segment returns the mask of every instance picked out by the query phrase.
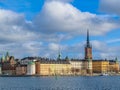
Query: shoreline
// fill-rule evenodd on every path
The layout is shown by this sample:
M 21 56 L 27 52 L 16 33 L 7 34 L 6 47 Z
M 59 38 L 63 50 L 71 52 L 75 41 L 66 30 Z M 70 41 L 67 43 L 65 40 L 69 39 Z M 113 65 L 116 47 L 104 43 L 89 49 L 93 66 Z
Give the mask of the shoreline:
M 60 77 L 58 76 L 65 77 L 70 77 L 83 76 L 88 76 L 92 77 L 97 76 L 103 76 L 100 74 L 94 74 L 90 75 L 86 74 L 88 75 L 0 75 L 0 77 L 53 77 L 57 76 Z M 109 76 L 120 76 L 120 74 L 108 74 L 110 75 L 106 75 Z

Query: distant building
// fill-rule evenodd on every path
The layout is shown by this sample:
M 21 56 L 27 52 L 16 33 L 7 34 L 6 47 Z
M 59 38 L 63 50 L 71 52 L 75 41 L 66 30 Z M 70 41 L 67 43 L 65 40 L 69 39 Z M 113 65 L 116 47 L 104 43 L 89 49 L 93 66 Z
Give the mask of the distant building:
M 107 60 L 93 60 L 92 65 L 93 63 L 93 73 L 108 73 L 109 71 L 109 61 Z
M 16 67 L 16 75 L 26 75 L 27 73 L 27 65 L 22 65 L 18 64 Z
M 87 74 L 86 70 L 85 61 L 84 60 L 72 59 L 74 60 L 69 60 L 69 62 L 71 65 L 71 71 L 73 75 L 83 75 Z
M 45 60 L 47 61 L 43 60 L 43 61 L 40 61 L 36 62 L 36 69 L 37 67 L 36 72 L 38 75 L 70 75 L 71 73 L 71 67 L 70 63 L 64 60 L 56 60 L 58 61 L 52 60 L 49 61 Z
M 90 45 L 89 36 L 89 31 L 87 31 L 87 40 L 85 48 L 85 63 L 86 69 L 88 74 L 92 74 L 92 46 Z
M 32 62 L 36 60 L 38 58 L 36 57 L 26 57 L 22 59 L 21 58 L 20 64 L 22 65 L 26 65 L 30 62 Z
M 9 56 L 8 52 L 7 52 L 5 57 L 4 58 L 4 54 L 1 61 L 2 67 L 2 74 L 11 75 L 15 75 L 16 61 L 15 61 L 13 56 Z
M 109 72 L 112 73 L 119 73 L 119 64 L 117 58 L 114 60 L 110 60 L 109 63 Z
M 31 61 L 33 62 L 29 62 L 27 65 L 27 75 L 35 75 L 36 73 L 36 71 L 35 62 Z

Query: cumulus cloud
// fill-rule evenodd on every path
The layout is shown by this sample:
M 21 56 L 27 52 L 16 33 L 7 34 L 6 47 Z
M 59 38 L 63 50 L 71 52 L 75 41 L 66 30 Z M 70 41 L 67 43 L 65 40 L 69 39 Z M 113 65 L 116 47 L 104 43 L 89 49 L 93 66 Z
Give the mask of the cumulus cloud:
M 116 57 L 120 58 L 119 53 L 120 48 L 119 50 L 120 46 L 110 46 L 107 41 L 102 41 L 94 40 L 92 41 L 91 41 L 93 48 L 93 55 L 94 59 L 101 59 L 99 58 L 104 59 L 115 59 L 115 57 Z
M 98 15 L 87 12 L 82 12 L 70 4 L 68 3 L 64 3 L 56 1 L 52 1 L 50 2 L 46 2 L 42 10 L 38 16 L 36 18 L 34 22 L 36 26 L 36 30 L 37 30 L 43 33 L 55 33 L 59 32 L 63 33 L 67 33 L 75 35 L 85 34 L 87 29 L 90 29 L 90 31 L 92 35 L 102 35 L 114 29 L 119 27 L 118 23 L 113 19 L 111 21 L 112 17 L 102 15 Z
M 25 41 L 30 39 L 34 39 L 32 38 L 36 36 L 35 35 L 33 31 L 32 33 L 32 22 L 26 21 L 23 14 L 18 14 L 9 10 L 0 9 L 0 31 L 3 33 L 0 33 L 0 40 L 4 42 L 5 41 L 14 41 L 12 42 L 21 41 Z
M 13 55 L 18 56 L 16 57 L 20 57 L 25 54 L 22 53 L 24 53 L 28 54 L 28 50 L 29 52 L 34 50 L 30 50 L 32 49 L 28 47 L 31 47 L 26 45 L 26 47 L 24 47 L 23 43 L 24 45 L 27 41 L 29 43 L 36 39 L 37 39 L 37 37 L 35 33 L 34 31 L 33 33 L 33 29 L 32 22 L 30 21 L 25 20 L 24 14 L 20 14 L 12 11 L 10 10 L 0 9 L 0 33 L 1 31 L 0 36 L 0 51 L 1 49 L 0 55 L 4 54 L 7 50 L 8 51 Z M 31 56 L 33 53 L 32 51 L 32 53 Z
M 1 52 L 8 51 L 13 55 L 18 56 L 16 57 L 33 56 L 42 56 L 56 58 L 59 49 L 59 45 L 60 45 L 61 51 L 63 58 L 67 55 L 73 58 L 84 58 L 84 46 L 85 42 L 83 41 L 79 43 L 74 43 L 70 45 L 66 42 L 63 42 L 69 40 L 73 41 L 73 36 L 76 40 L 76 36 L 80 35 L 85 34 L 87 29 L 89 29 L 91 35 L 102 35 L 114 29 L 119 27 L 118 23 L 111 17 L 106 15 L 98 15 L 87 12 L 83 12 L 79 10 L 73 6 L 69 3 L 71 0 L 48 0 L 44 5 L 41 12 L 35 17 L 34 21 L 27 21 L 25 18 L 24 14 L 17 13 L 9 10 L 0 9 L 0 28 L 1 32 L 0 35 L 0 39 L 1 43 L 0 44 L 0 48 Z M 118 54 L 115 53 L 119 50 L 114 47 L 108 47 L 106 43 L 104 43 L 97 41 L 92 41 L 93 49 L 95 54 L 92 55 L 100 54 L 99 55 L 100 57 L 107 58 L 106 52 L 107 53 L 112 52 L 116 55 Z M 62 44 L 58 42 L 60 42 L 61 40 Z M 108 51 L 104 51 L 106 50 L 106 47 Z
M 100 0 L 100 10 L 104 12 L 115 14 L 120 15 L 120 0 Z

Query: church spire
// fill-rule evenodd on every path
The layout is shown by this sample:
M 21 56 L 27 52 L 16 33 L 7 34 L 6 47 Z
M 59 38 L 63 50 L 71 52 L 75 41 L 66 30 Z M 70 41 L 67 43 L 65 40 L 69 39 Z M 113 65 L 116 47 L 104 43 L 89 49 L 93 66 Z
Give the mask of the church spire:
M 89 47 L 90 47 L 89 35 L 89 30 L 87 30 L 87 42 L 86 46 Z
M 59 51 L 57 60 L 61 60 L 61 53 Z
M 85 49 L 85 58 L 86 60 L 91 59 L 92 59 L 92 48 L 90 44 L 89 35 L 89 30 L 87 30 L 87 37 Z

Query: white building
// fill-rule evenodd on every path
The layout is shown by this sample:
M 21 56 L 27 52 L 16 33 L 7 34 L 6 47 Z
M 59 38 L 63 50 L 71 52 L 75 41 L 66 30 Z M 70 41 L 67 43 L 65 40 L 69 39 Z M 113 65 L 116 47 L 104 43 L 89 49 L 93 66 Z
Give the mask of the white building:
M 85 67 L 85 61 L 81 60 L 70 60 L 69 62 L 71 65 L 71 70 L 73 74 L 75 74 L 79 75 L 83 73 L 83 70 L 87 69 Z
M 35 62 L 29 62 L 27 66 L 27 75 L 35 75 L 36 70 L 35 69 Z

